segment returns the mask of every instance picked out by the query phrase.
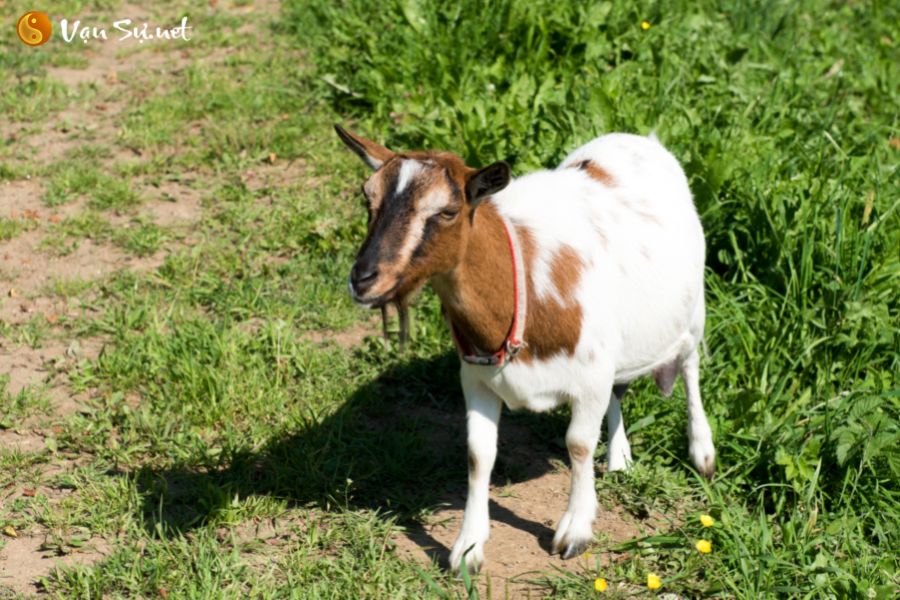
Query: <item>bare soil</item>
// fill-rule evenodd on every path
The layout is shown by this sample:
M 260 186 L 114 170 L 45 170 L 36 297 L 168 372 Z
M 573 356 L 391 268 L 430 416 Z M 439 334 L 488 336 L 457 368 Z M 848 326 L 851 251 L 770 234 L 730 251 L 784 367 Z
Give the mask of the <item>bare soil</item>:
M 315 344 L 323 344 L 332 343 L 343 349 L 348 350 L 361 344 L 367 337 L 374 336 L 381 336 L 382 334 L 380 317 L 374 316 L 367 320 L 355 325 L 346 330 L 338 331 L 323 330 L 321 331 L 312 331 L 306 334 L 306 337 Z
M 490 486 L 491 536 L 485 547 L 486 562 L 482 570 L 480 583 L 485 591 L 489 586 L 494 598 L 536 598 L 542 596 L 542 589 L 532 582 L 556 567 L 577 572 L 589 564 L 588 559 L 580 558 L 564 561 L 557 555 L 549 555 L 556 523 L 566 510 L 570 477 L 568 469 L 562 468 L 519 483 Z M 448 498 L 448 507 L 435 512 L 421 531 L 408 530 L 393 537 L 398 553 L 421 562 L 435 561 L 443 566 L 461 526 L 465 501 L 464 494 Z M 630 539 L 639 533 L 638 525 L 618 511 L 605 511 L 601 509 L 594 524 L 594 531 L 614 541 Z M 601 557 L 601 562 L 609 561 L 609 557 Z
M 50 252 L 45 243 L 53 225 L 84 211 L 84 198 L 52 208 L 43 204 L 44 182 L 30 175 L 24 179 L 0 184 L 0 217 L 24 220 L 27 230 L 0 245 L 0 322 L 13 326 L 36 322 L 47 331 L 36 347 L 0 336 L 0 374 L 8 376 L 7 393 L 15 395 L 31 387 L 50 399 L 50 415 L 31 417 L 0 431 L 0 446 L 30 454 L 46 454 L 46 439 L 53 435 L 52 422 L 78 410 L 87 397 L 74 394 L 65 373 L 77 361 L 97 358 L 106 340 L 95 338 L 77 338 L 60 324 L 93 308 L 52 292 L 53 284 L 77 282 L 90 287 L 112 273 L 123 269 L 141 271 L 158 268 L 167 252 L 143 258 L 133 257 L 114 245 L 89 239 L 81 240 L 71 252 L 61 255 Z M 84 55 L 88 61 L 86 68 L 51 68 L 48 76 L 75 90 L 93 85 L 98 91 L 38 124 L 16 124 L 3 127 L 3 135 L 21 145 L 36 166 L 45 167 L 77 152 L 84 143 L 107 143 L 114 152 L 109 162 L 134 157 L 133 152 L 117 147 L 118 118 L 125 103 L 115 99 L 141 79 L 164 68 L 177 69 L 187 64 L 186 56 L 158 47 L 138 48 L 112 40 L 91 42 L 92 46 Z M 32 595 L 40 591 L 36 583 L 59 565 L 92 564 L 108 554 L 110 543 L 95 537 L 76 552 L 64 555 L 44 547 L 46 539 L 40 530 L 3 534 L 0 552 L 0 594 Z M 140 190 L 146 201 L 124 220 L 144 216 L 157 225 L 190 227 L 202 218 L 201 192 L 178 182 L 165 182 L 157 186 L 146 186 Z M 120 7 L 116 15 L 146 21 L 146 10 L 133 6 Z M 71 467 L 71 459 L 53 456 L 43 474 Z M 46 496 L 51 502 L 66 494 L 42 485 L 34 492 Z M 13 501 L 22 489 L 0 491 L 2 502 Z M 115 225 L 116 214 L 104 215 Z
M 68 566 L 74 564 L 91 564 L 108 555 L 110 546 L 103 538 L 93 538 L 78 552 L 61 556 L 54 551 L 44 549 L 45 538 L 41 536 L 25 536 L 10 539 L 0 552 L 0 590 L 4 587 L 21 594 L 35 593 L 37 589 L 34 583 L 41 578 L 46 576 L 59 566 Z

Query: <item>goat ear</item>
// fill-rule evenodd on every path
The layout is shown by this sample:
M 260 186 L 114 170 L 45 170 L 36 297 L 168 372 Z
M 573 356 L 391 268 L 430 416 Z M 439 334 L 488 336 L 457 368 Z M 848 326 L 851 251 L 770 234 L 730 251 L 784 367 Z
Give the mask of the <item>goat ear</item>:
M 348 132 L 339 125 L 335 124 L 334 127 L 336 132 L 345 145 L 355 153 L 370 167 L 376 170 L 396 154 L 384 146 L 360 136 Z
M 479 170 L 472 173 L 468 178 L 466 184 L 466 193 L 467 199 L 473 207 L 489 196 L 504 189 L 509 183 L 511 179 L 511 170 L 509 165 L 504 161 L 498 161 Z

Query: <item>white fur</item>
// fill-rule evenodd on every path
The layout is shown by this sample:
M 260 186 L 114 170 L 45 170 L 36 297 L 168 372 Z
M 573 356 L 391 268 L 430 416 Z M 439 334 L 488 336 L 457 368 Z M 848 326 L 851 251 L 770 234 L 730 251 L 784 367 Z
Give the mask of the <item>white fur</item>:
M 398 265 L 407 265 L 413 252 L 421 241 L 427 219 L 442 209 L 446 204 L 446 193 L 439 188 L 432 190 L 418 201 L 417 210 L 407 230 L 407 236 L 397 253 L 395 261 Z M 408 185 L 408 181 L 404 182 L 404 172 L 408 163 L 416 161 L 405 160 L 401 168 L 398 184 L 398 192 Z
M 565 244 L 571 247 L 586 265 L 575 296 L 583 315 L 581 335 L 572 357 L 564 354 L 527 363 L 514 360 L 500 369 L 463 363 L 461 373 L 469 414 L 469 451 L 478 466 L 470 476 L 469 494 L 462 529 L 451 555 L 451 566 L 458 570 L 463 553 L 470 547 L 469 568 L 480 566 L 489 532 L 487 485 L 496 452 L 496 431 L 501 405 L 543 412 L 568 402 L 572 407 L 572 419 L 566 436 L 567 446 L 588 458 L 573 462 L 570 501 L 554 536 L 553 550 L 572 553 L 593 539 L 592 524 L 597 506 L 593 480 L 593 455 L 605 413 L 609 426 L 609 470 L 626 469 L 632 458 L 618 399 L 612 392 L 614 384 L 622 384 L 679 360 L 688 398 L 690 453 L 696 467 L 711 469 L 714 459 L 712 436 L 700 400 L 697 347 L 703 335 L 705 314 L 703 294 L 704 236 L 685 176 L 676 159 L 654 138 L 623 134 L 601 136 L 570 154 L 555 171 L 540 171 L 516 179 L 491 199 L 498 211 L 514 225 L 528 227 L 539 251 L 531 272 L 538 297 L 558 295 L 550 275 L 553 258 Z M 608 173 L 613 183 L 598 182 L 576 165 L 588 159 Z
M 438 187 L 417 200 L 417 210 L 407 230 L 407 237 L 397 254 L 396 265 L 407 265 L 413 252 L 420 242 L 427 219 L 446 206 L 446 193 Z M 423 163 L 412 159 L 404 159 L 401 163 L 396 189 L 397 194 L 401 193 L 415 177 L 425 170 Z
M 411 159 L 402 160 L 397 182 L 396 190 L 395 194 L 400 194 L 415 177 L 419 173 L 423 170 L 423 165 L 419 161 Z

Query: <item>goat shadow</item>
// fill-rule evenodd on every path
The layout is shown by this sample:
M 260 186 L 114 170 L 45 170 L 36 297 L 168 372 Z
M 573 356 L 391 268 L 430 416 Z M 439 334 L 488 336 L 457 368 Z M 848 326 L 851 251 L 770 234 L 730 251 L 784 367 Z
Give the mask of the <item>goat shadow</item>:
M 312 415 L 292 429 L 283 430 L 261 449 L 239 449 L 224 453 L 218 465 L 186 465 L 169 468 L 142 467 L 135 475 L 143 500 L 144 524 L 151 531 L 185 532 L 211 521 L 237 497 L 267 495 L 285 499 L 290 506 L 346 507 L 350 509 L 376 509 L 380 514 L 396 516 L 410 538 L 438 563 L 446 566 L 450 550 L 431 536 L 421 522 L 425 511 L 441 506 L 464 508 L 467 483 L 464 403 L 458 379 L 458 359 L 452 352 L 430 359 L 415 358 L 391 365 L 375 379 L 356 388 L 337 410 L 319 418 Z M 505 408 L 500 427 L 498 455 L 492 479 L 496 486 L 530 480 L 554 469 L 553 460 L 565 460 L 566 415 L 558 412 L 549 414 L 510 413 Z M 492 518 L 533 534 L 548 551 L 554 531 L 541 523 L 520 517 L 492 502 Z

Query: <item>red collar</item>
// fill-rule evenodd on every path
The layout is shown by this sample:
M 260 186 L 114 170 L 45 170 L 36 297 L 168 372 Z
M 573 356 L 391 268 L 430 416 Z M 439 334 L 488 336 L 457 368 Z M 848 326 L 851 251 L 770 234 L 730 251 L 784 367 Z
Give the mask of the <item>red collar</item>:
M 506 235 L 513 266 L 513 284 L 514 306 L 513 320 L 507 336 L 500 348 L 492 354 L 488 355 L 477 354 L 465 344 L 453 323 L 445 312 L 459 355 L 464 362 L 477 365 L 502 367 L 508 362 L 515 358 L 522 348 L 526 345 L 523 338 L 527 311 L 527 298 L 526 281 L 521 249 L 515 229 L 506 220 L 503 216 L 499 214 Z

